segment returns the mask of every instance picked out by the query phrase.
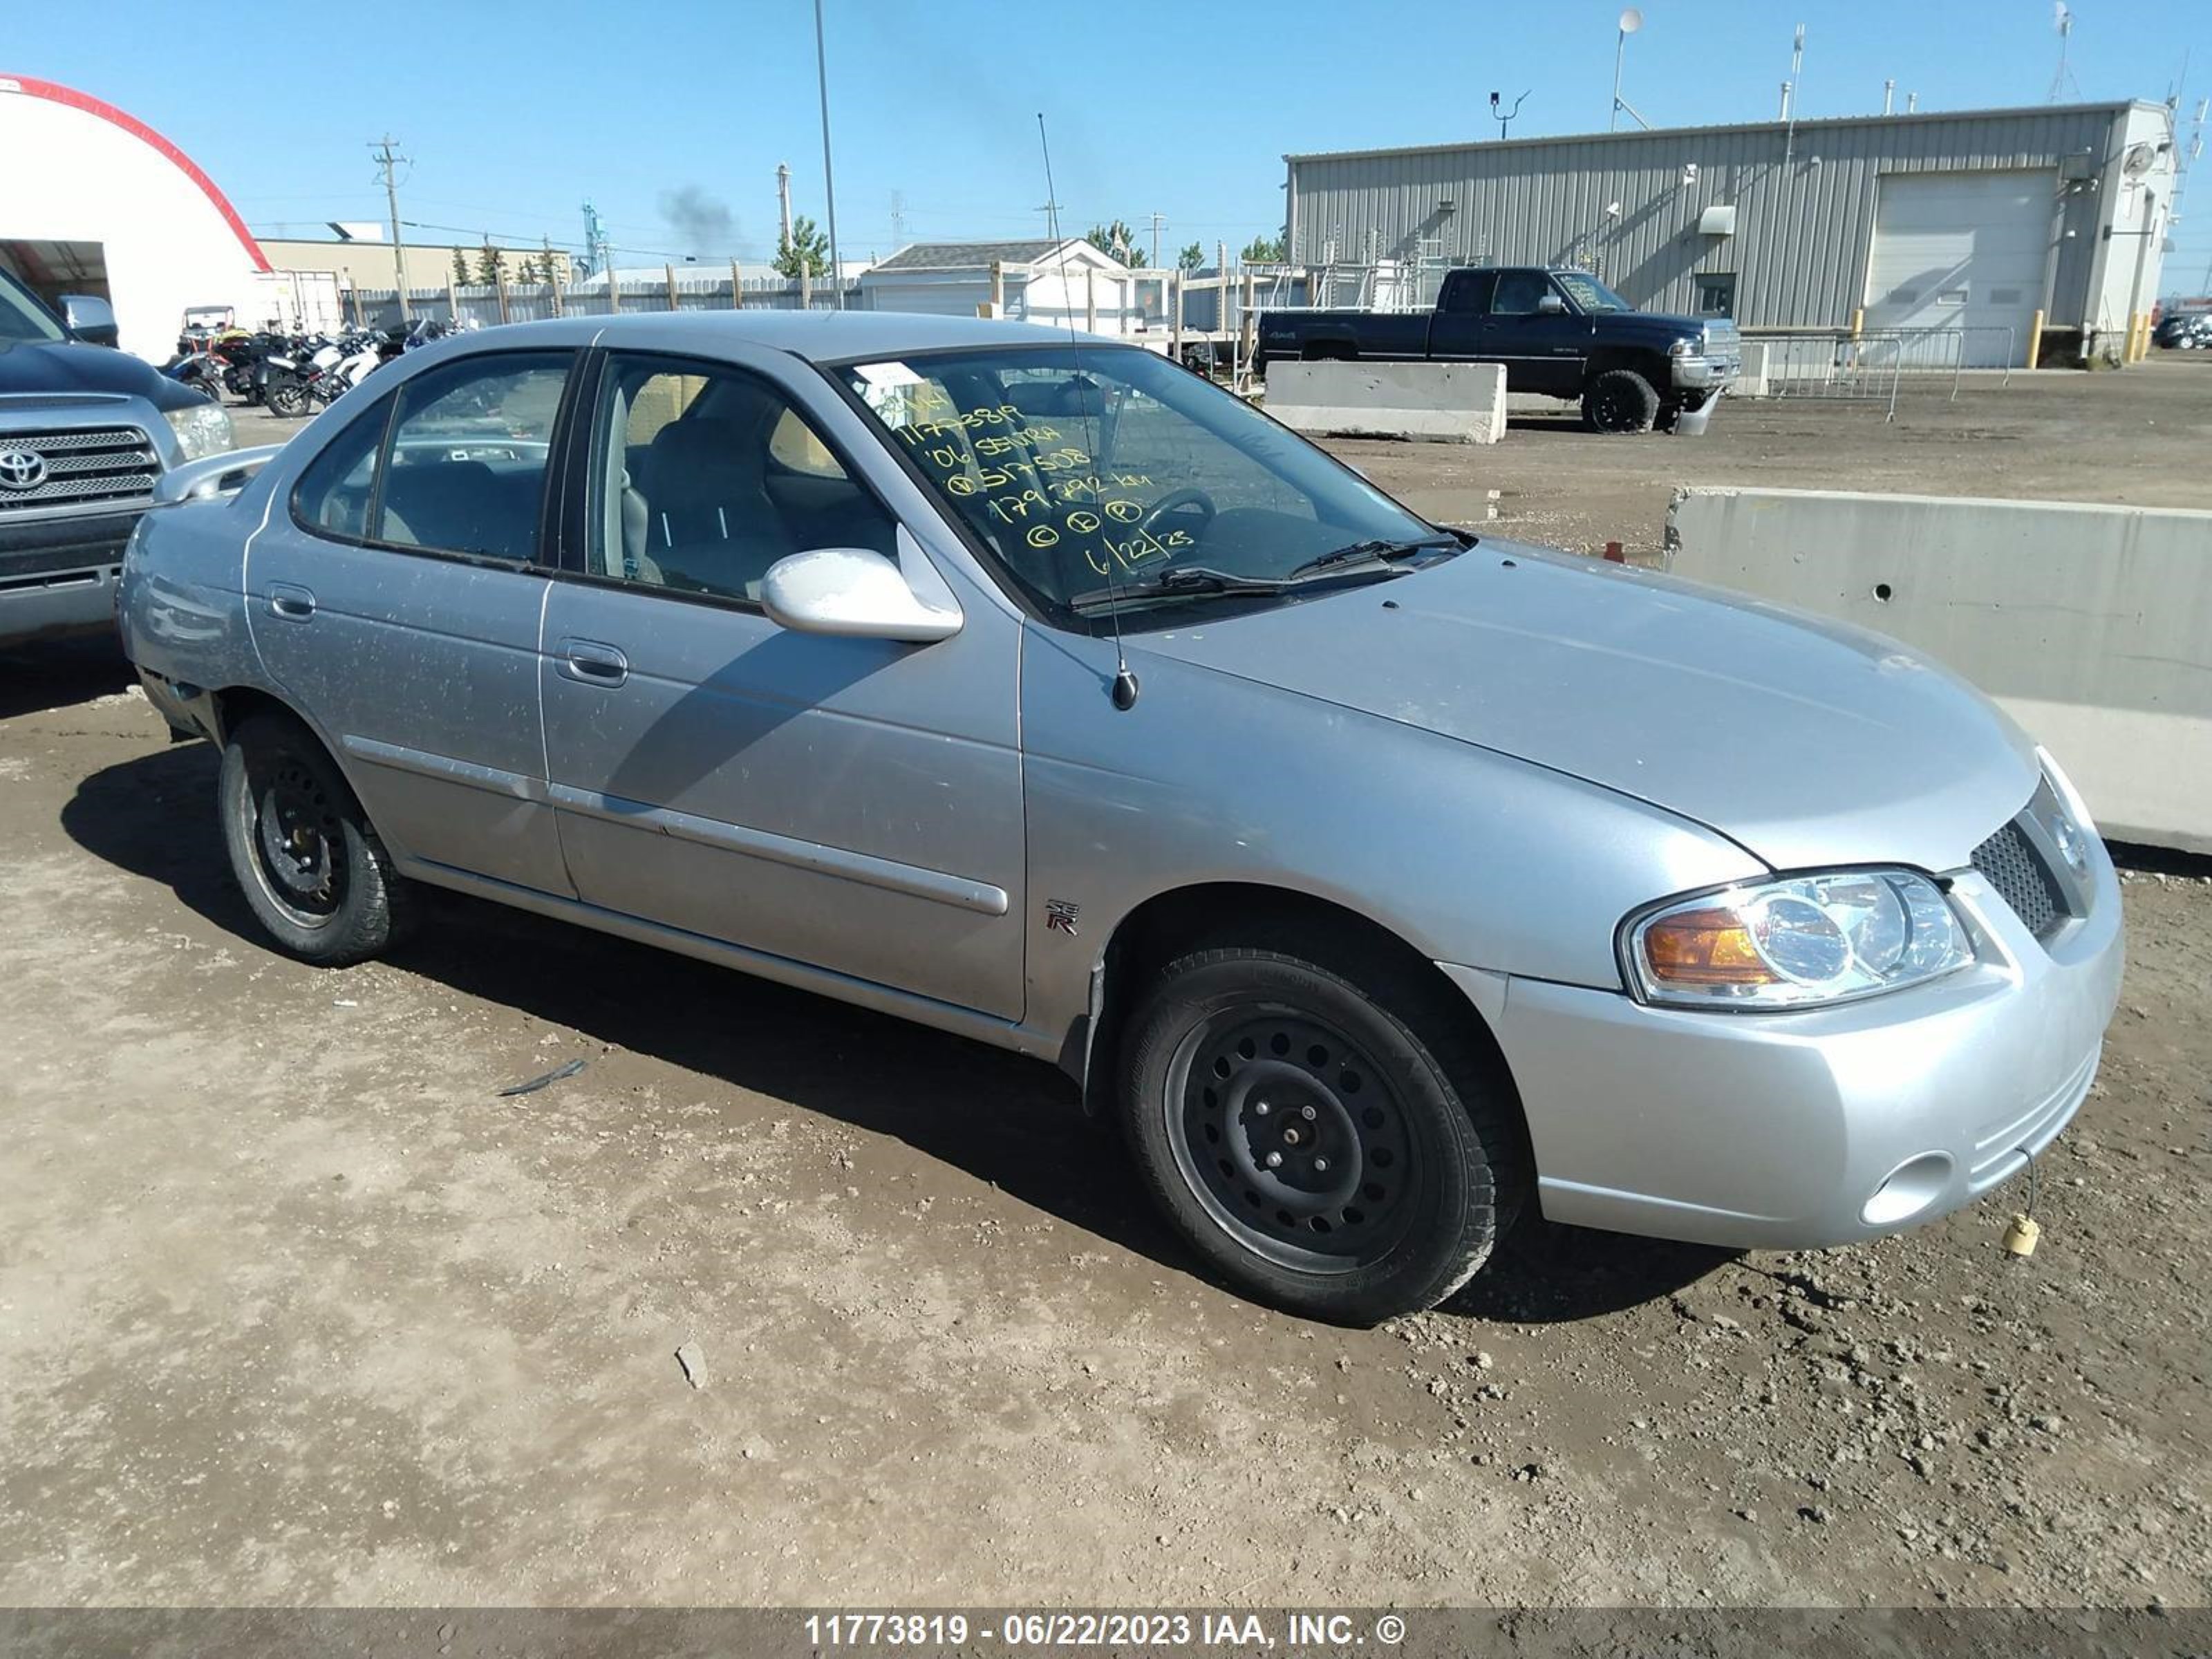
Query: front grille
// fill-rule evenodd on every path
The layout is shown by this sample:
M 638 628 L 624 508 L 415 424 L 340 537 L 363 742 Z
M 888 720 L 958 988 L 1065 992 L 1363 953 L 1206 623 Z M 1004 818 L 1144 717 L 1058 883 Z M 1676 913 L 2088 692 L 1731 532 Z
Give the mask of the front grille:
M 2038 939 L 2048 939 L 2066 915 L 2064 902 L 2054 876 L 2016 822 L 2008 822 L 1973 851 L 1970 863 L 1995 889 Z
M 15 489 L 0 481 L 0 514 L 31 508 L 94 504 L 123 505 L 143 501 L 151 496 L 160 470 L 159 458 L 147 434 L 135 427 L 118 426 L 51 431 L 0 431 L 0 451 L 26 451 L 44 462 L 45 477 L 31 489 Z

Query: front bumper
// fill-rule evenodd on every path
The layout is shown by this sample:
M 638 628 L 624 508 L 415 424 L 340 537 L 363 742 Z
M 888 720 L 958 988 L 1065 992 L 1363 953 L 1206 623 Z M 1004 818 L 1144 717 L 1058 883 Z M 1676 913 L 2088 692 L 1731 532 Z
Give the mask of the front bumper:
M 1672 357 L 1671 381 L 1675 391 L 1720 392 L 1740 373 L 1740 360 L 1735 357 L 1697 355 Z
M 114 591 L 125 547 L 143 509 L 73 515 L 22 521 L 0 521 L 0 644 L 100 631 L 113 625 Z
M 1765 1015 L 1646 1007 L 1623 994 L 1511 978 L 1501 998 L 1477 986 L 1522 1098 L 1534 1153 L 1542 1212 L 1554 1221 L 1733 1247 L 1814 1248 L 1854 1242 L 1923 1224 L 1963 1206 L 2023 1169 L 2072 1119 L 2093 1085 L 2105 1028 L 2117 1003 L 2124 957 L 2118 884 L 2100 846 L 2088 913 L 2041 944 L 1978 874 L 1962 873 L 1953 884 L 1982 957 L 1978 965 L 1924 987 L 1825 1010 Z

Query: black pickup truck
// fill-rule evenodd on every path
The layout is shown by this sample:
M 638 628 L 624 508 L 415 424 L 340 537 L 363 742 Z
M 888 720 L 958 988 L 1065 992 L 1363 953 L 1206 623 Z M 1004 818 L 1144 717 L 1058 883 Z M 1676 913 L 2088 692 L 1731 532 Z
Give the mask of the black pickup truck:
M 1255 367 L 1275 361 L 1496 362 L 1506 368 L 1508 390 L 1578 402 L 1589 428 L 1608 433 L 1699 429 L 1740 367 L 1740 342 L 1733 322 L 1638 312 L 1587 271 L 1570 268 L 1513 266 L 1457 269 L 1446 274 L 1434 311 L 1397 313 L 1346 310 L 1274 310 L 1260 317 Z

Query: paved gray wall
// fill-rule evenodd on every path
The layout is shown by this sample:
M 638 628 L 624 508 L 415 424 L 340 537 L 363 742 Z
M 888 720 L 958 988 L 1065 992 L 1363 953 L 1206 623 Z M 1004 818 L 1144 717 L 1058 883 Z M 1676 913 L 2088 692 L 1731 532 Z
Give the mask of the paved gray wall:
M 2118 198 L 2117 170 L 2130 105 L 1798 123 L 1793 140 L 1778 124 L 1670 130 L 1288 158 L 1292 261 L 1317 265 L 1333 244 L 1337 261 L 1417 258 L 1424 238 L 1441 239 L 1448 262 L 1593 264 L 1631 301 L 1652 309 L 1692 310 L 1696 272 L 1737 271 L 1736 318 L 1747 326 L 1841 327 L 1863 301 L 1879 176 L 1887 172 L 2052 167 L 2069 155 L 2104 183 L 2054 201 L 2052 325 L 2094 325 L 2093 296 L 2104 256 L 2100 204 Z M 1737 234 L 1717 239 L 1695 229 L 1704 208 L 1731 202 L 1739 207 Z M 1681 180 L 1686 163 L 1699 168 L 1694 183 Z
M 2212 513 L 2077 504 L 1700 486 L 1677 491 L 1668 524 L 1672 571 L 1880 631 L 1928 652 L 1990 694 L 2061 762 L 2107 836 L 2212 852 Z

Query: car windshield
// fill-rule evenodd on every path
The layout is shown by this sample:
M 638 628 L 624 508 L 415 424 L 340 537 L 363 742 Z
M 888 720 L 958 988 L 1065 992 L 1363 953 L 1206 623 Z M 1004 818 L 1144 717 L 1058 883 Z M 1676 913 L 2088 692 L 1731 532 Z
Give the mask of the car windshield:
M 1390 560 L 1445 556 L 1461 545 L 1303 440 L 1211 384 L 1156 354 L 1129 347 L 1042 345 L 941 353 L 855 365 L 840 371 L 889 434 L 1016 583 L 1049 613 L 1148 611 L 1211 597 L 1263 603 L 1294 585 L 1391 574 Z
M 3 270 L 0 270 L 0 347 L 18 343 L 58 343 L 67 337 L 63 329 Z
M 1634 308 L 1589 273 L 1575 270 L 1561 270 L 1554 273 L 1557 281 L 1583 312 L 1593 313 L 1632 312 Z

